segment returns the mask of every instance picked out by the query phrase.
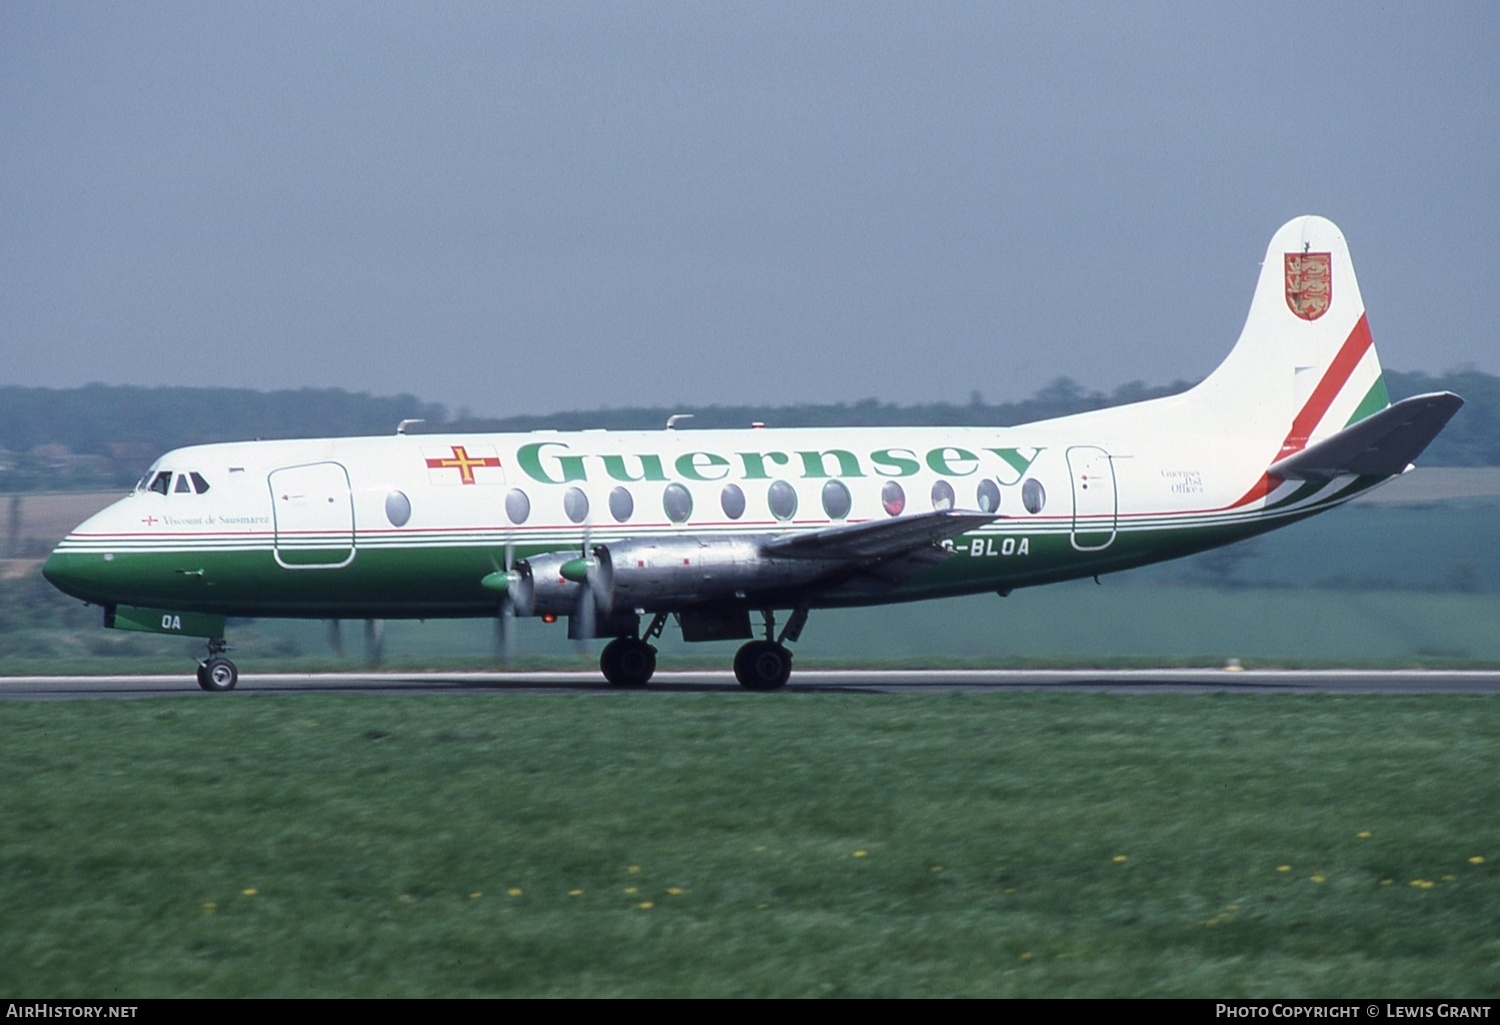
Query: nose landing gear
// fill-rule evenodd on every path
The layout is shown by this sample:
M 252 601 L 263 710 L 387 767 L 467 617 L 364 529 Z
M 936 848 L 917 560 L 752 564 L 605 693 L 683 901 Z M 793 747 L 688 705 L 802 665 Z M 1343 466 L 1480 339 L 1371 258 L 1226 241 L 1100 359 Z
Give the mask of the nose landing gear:
M 230 648 L 222 637 L 208 640 L 206 656 L 199 662 L 196 676 L 197 682 L 201 689 L 211 692 L 227 692 L 233 690 L 237 683 L 238 671 L 234 663 L 222 654 Z

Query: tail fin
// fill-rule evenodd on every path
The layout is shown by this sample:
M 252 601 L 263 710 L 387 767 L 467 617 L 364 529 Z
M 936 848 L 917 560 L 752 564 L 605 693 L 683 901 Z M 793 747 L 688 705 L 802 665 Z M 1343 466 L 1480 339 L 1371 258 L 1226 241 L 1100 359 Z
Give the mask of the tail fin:
M 1390 405 L 1345 238 L 1333 223 L 1321 217 L 1303 216 L 1289 222 L 1276 232 L 1269 246 L 1245 326 L 1236 345 L 1221 365 L 1189 394 L 1195 407 L 1218 422 L 1214 425 L 1227 434 L 1285 438 L 1273 461 L 1295 453 Z

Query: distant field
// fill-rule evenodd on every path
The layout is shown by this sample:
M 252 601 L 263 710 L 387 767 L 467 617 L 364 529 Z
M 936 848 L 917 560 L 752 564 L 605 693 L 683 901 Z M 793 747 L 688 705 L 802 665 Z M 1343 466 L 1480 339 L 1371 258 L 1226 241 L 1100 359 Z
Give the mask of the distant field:
M 1046 695 L 639 695 L 366 697 L 313 695 L 0 706 L 0 991 L 32 997 L 243 996 L 1413 996 L 1492 997 L 1500 992 L 1500 831 L 1493 811 L 1500 803 L 1500 704 L 1486 698 Z

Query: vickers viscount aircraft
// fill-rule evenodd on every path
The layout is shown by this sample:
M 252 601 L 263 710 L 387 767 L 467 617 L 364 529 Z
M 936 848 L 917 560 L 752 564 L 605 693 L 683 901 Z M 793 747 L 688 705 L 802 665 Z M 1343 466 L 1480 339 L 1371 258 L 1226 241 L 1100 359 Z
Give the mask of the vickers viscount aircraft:
M 238 670 L 224 655 L 226 617 L 389 618 L 498 617 L 504 638 L 514 617 L 568 617 L 570 637 L 610 639 L 599 660 L 605 679 L 622 688 L 646 685 L 657 664 L 654 641 L 674 616 L 686 641 L 746 640 L 733 661 L 737 680 L 754 691 L 781 688 L 810 610 L 997 592 L 1123 570 L 1224 545 L 1330 509 L 1405 471 L 1463 402 L 1440 392 L 1390 404 L 1344 237 L 1330 221 L 1307 215 L 1282 226 L 1270 243 L 1242 335 L 1209 378 L 1179 395 L 1008 428 L 763 429 L 395 436 L 216 444 L 179 449 L 161 457 L 131 494 L 85 522 L 60 543 L 43 572 L 61 590 L 103 608 L 105 626 L 207 638 L 197 682 L 208 691 L 234 688 Z

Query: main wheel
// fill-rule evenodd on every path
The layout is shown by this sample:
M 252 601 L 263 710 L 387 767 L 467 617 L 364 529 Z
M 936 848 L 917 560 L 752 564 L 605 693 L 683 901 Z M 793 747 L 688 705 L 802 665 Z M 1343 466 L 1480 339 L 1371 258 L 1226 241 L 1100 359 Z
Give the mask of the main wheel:
M 646 686 L 656 669 L 656 649 L 647 643 L 634 637 L 619 637 L 607 644 L 600 656 L 600 668 L 608 682 L 614 687 L 635 688 Z
M 237 683 L 237 668 L 232 661 L 226 658 L 215 656 L 206 660 L 197 670 L 197 682 L 203 690 L 213 692 L 226 692 L 234 689 Z
M 734 662 L 734 673 L 741 685 L 748 689 L 756 691 L 769 691 L 778 689 L 785 685 L 790 676 L 792 656 L 790 651 L 782 645 L 766 640 L 748 642 L 738 650 Z

